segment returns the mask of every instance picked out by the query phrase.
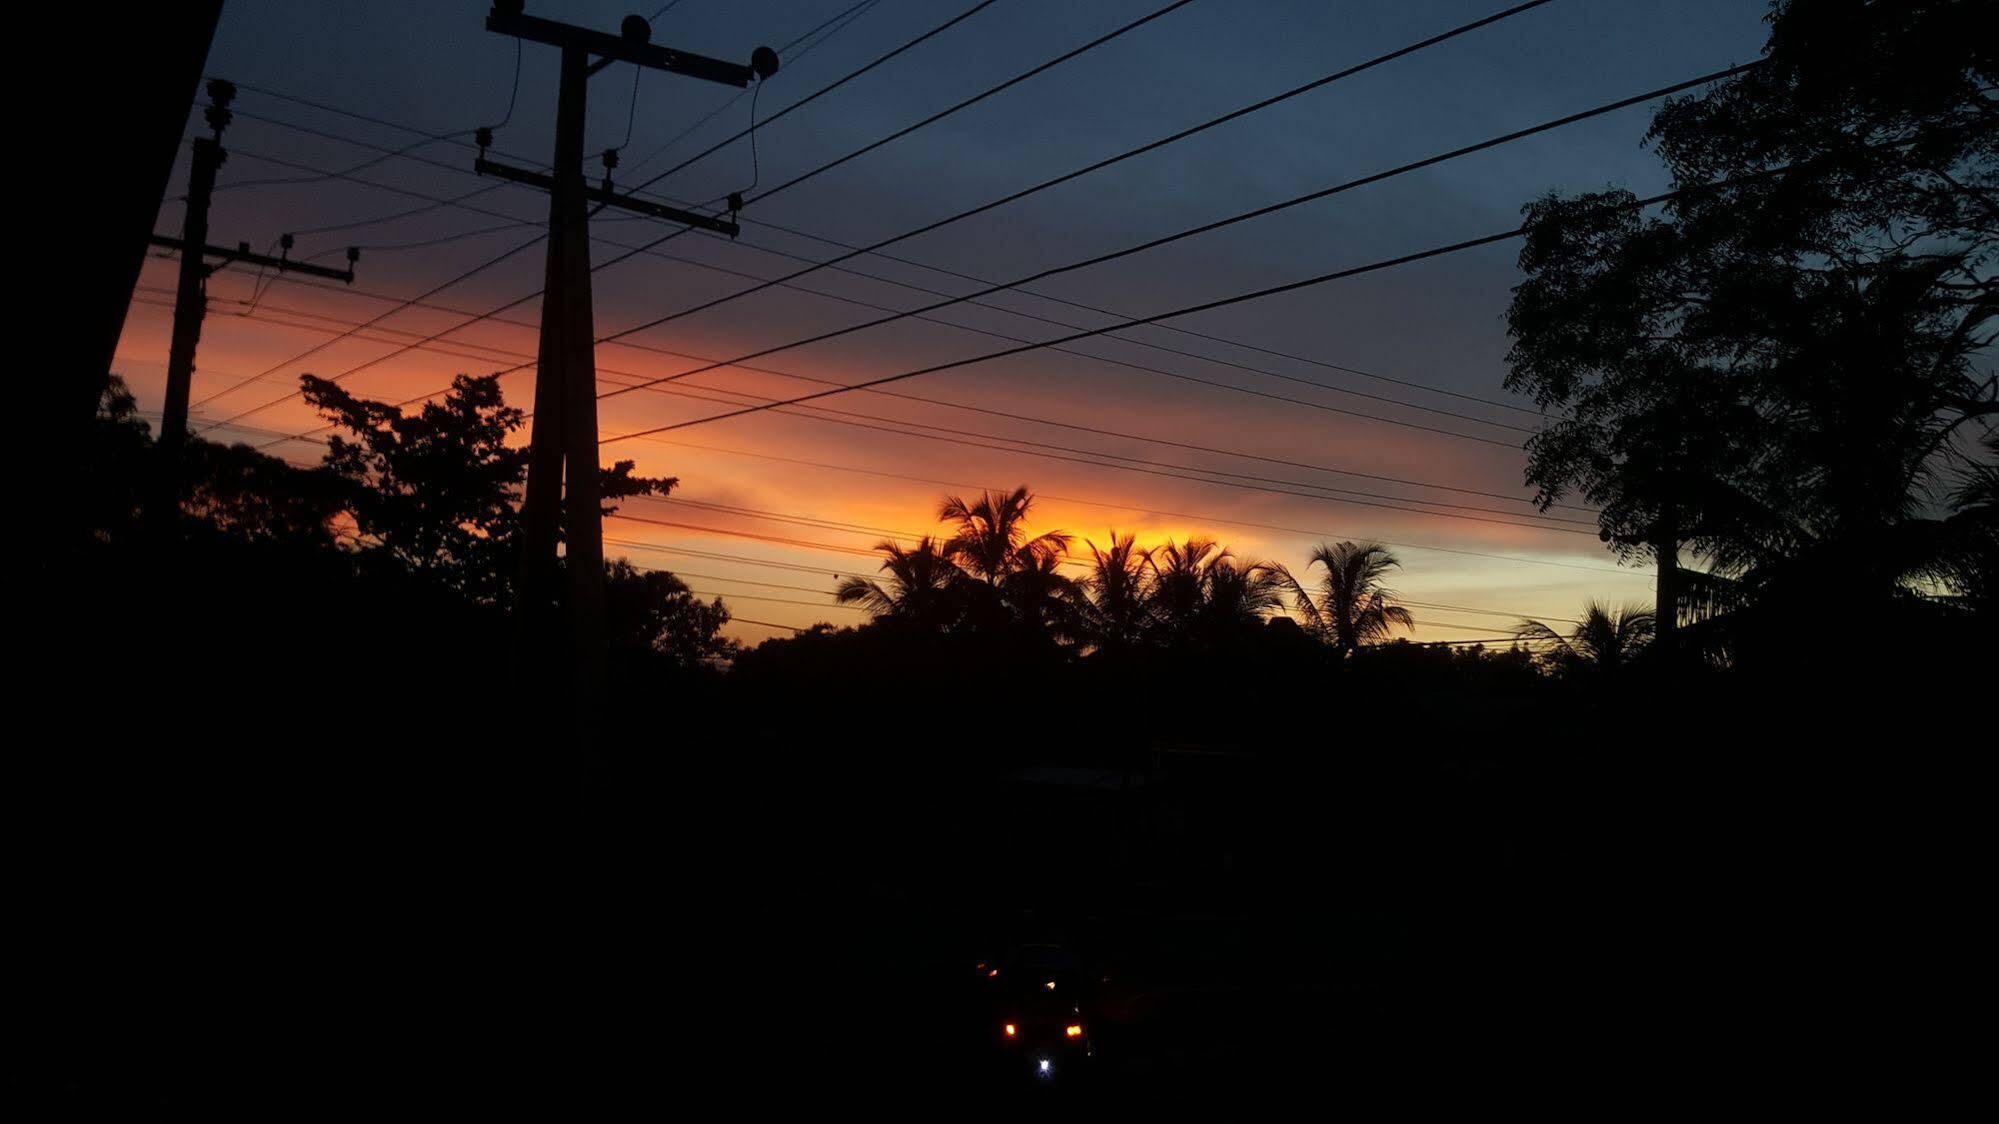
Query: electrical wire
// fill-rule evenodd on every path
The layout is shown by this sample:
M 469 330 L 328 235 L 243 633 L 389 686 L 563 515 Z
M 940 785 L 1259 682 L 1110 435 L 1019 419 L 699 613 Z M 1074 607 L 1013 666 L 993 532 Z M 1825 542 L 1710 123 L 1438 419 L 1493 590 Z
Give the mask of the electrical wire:
M 1411 496 L 1395 496 L 1300 481 L 1180 464 L 1090 449 L 843 410 L 825 410 L 826 415 L 805 412 L 794 415 L 809 420 L 846 425 L 958 445 L 1031 455 L 1050 459 L 1227 486 L 1252 486 L 1254 490 L 1326 501 L 1459 518 L 1458 512 L 1510 516 L 1503 520 L 1474 519 L 1539 530 L 1566 530 L 1549 524 L 1564 523 L 1593 528 L 1594 522 L 1559 516 L 1511 511 Z M 927 403 L 1125 439 L 1278 464 L 1309 470 L 1382 479 L 1409 486 L 1468 492 L 1527 503 L 1525 499 L 1411 480 L 1360 473 L 1252 453 L 1111 430 L 937 400 L 898 395 Z M 718 398 L 677 388 L 655 387 L 657 392 L 682 394 L 701 401 L 736 404 L 742 399 L 771 400 L 737 391 L 712 388 L 733 398 Z M 273 310 L 339 324 L 349 322 L 307 311 L 278 308 Z M 600 366 L 599 373 L 638 379 L 644 376 Z M 525 353 L 488 345 L 472 345 L 501 354 L 521 355 Z M 788 376 L 835 385 L 832 381 L 799 376 Z M 466 358 L 485 358 L 461 352 L 445 351 Z M 1520 523 L 1518 519 L 1538 519 L 1546 523 Z M 415 335 L 397 330 L 376 328 L 400 335 Z M 286 325 L 326 331 L 311 325 Z M 1105 459 L 1126 463 L 1104 463 Z
M 798 62 L 875 6 L 880 0 L 862 0 L 776 50 L 785 63 L 779 74 L 791 73 Z M 632 166 L 634 173 L 748 95 L 746 90 L 738 92 L 652 151 Z M 830 31 L 816 39 L 794 54 L 790 49 L 830 27 Z
M 1649 91 L 1347 181 L 1092 257 L 1035 272 L 1018 279 L 886 317 L 829 331 L 749 353 L 738 359 L 752 359 L 880 326 L 920 312 L 929 312 L 1032 282 L 1117 260 L 1426 168 L 1738 74 L 1761 63 L 1749 63 Z M 772 286 L 767 282 L 599 338 L 598 343 L 612 341 L 727 302 Z M 1162 318 L 1131 319 L 1121 324 L 1047 342 L 1037 346 L 1065 343 Z M 783 278 L 787 281 L 814 271 L 814 266 Z M 667 377 L 679 378 L 696 371 Z
M 1337 393 L 1393 404 L 1407 408 L 1525 433 L 1534 432 L 1528 428 L 1390 396 L 1375 394 L 1231 360 L 1218 358 L 1123 336 L 1113 336 L 1121 341 L 1137 346 L 1244 371 Z M 1240 387 L 1234 384 L 1199 378 L 1195 376 L 1077 350 L 1054 347 L 1052 350 L 1104 363 L 1256 396 L 1270 397 L 1286 402 L 1396 425 L 1413 425 L 1403 421 L 1289 397 Z M 1029 342 L 1027 338 L 925 315 L 921 310 L 904 310 L 818 289 L 807 288 L 781 279 L 777 282 L 795 290 L 824 298 L 893 314 L 870 323 L 879 324 L 903 317 L 913 318 L 955 329 L 1019 343 Z M 593 241 L 626 250 L 633 250 L 683 264 L 747 279 L 762 284 L 766 279 L 748 273 L 677 255 L 658 249 L 658 240 L 642 248 L 592 234 Z M 1071 323 L 990 304 L 977 305 L 1012 316 L 1055 325 L 1066 329 L 1077 327 Z M 863 277 L 934 295 L 950 297 L 947 293 L 863 273 L 858 273 Z M 648 350 L 660 350 L 626 336 L 622 338 L 607 338 L 607 342 Z M 363 180 L 356 182 L 406 194 L 420 194 Z M 758 250 L 804 261 L 811 261 L 767 247 L 756 246 Z M 482 208 L 465 208 L 479 214 L 506 217 L 505 213 Z M 753 370 L 761 369 L 742 363 L 714 362 L 714 367 L 735 366 Z M 1415 426 L 1435 433 L 1465 436 L 1454 431 L 1432 427 Z M 976 301 L 969 296 L 951 299 L 929 307 L 939 307 L 960 301 Z M 1461 397 L 1473 397 L 1438 388 L 1424 387 L 1439 393 Z M 534 220 L 512 220 L 515 225 L 546 225 Z M 669 377 L 668 381 L 681 375 L 697 373 L 712 368 L 698 368 Z M 1236 343 L 1236 346 L 1265 351 L 1249 344 Z M 254 159 L 269 159 L 257 153 L 248 153 Z M 848 330 L 858 330 L 872 325 L 864 324 Z M 853 272 L 835 267 L 838 272 Z M 499 373 L 512 373 L 514 368 Z M 631 221 L 651 221 L 643 218 Z M 1425 386 L 1419 383 L 1409 383 L 1415 386 Z M 1503 407 L 1508 404 L 1493 402 Z M 1407 380 L 1385 380 L 1402 382 Z
M 768 125 L 830 93 L 989 7 L 998 0 L 980 0 L 966 10 L 854 70 L 780 110 L 763 123 Z M 638 189 L 644 189 L 726 147 L 746 134 L 746 130 L 731 135 L 697 154 L 639 184 Z
M 862 74 L 902 52 L 926 40 L 931 36 L 996 1 L 983 0 L 978 4 L 957 17 L 908 42 L 809 96 L 806 100 L 817 97 Z M 593 273 L 650 249 L 683 233 L 692 227 L 683 226 L 665 234 L 642 247 L 610 259 L 590 268 Z M 428 291 L 421 295 L 426 297 L 442 289 L 461 282 L 497 264 L 502 258 L 487 262 L 455 277 L 438 288 Z M 361 370 L 410 350 L 406 348 L 377 358 L 329 377 L 330 381 L 339 381 Z M 297 392 L 287 395 L 242 412 L 223 421 L 233 421 L 258 413 L 296 397 Z M 540 295 L 541 289 L 494 309 L 485 315 L 496 315 Z M 483 315 L 444 330 L 429 338 L 436 339 L 483 319 Z M 803 104 L 803 100 L 773 116 L 772 120 L 786 112 Z M 294 363 L 305 356 L 296 356 L 279 365 L 280 367 Z M 393 309 L 381 315 L 386 317 L 401 309 Z M 539 241 L 548 236 L 544 233 L 532 241 Z M 534 243 L 531 242 L 516 248 L 515 252 Z M 768 191 L 763 194 L 768 196 L 774 192 Z
M 1192 305 L 1054 339 L 867 380 L 841 388 L 825 390 L 724 413 L 601 439 L 599 445 L 721 421 L 776 408 L 796 405 L 857 390 L 977 364 L 1058 344 L 1072 342 L 1117 330 L 1217 309 L 1502 242 L 1523 236 L 1528 228 L 1524 226 L 1370 263 Z M 1620 207 L 1625 210 L 1646 207 L 1694 192 L 1694 187 L 1661 193 Z M 1773 169 L 1755 174 L 1764 177 L 1786 169 Z M 1724 184 L 1700 185 L 1700 190 L 1713 190 Z
M 919 130 L 1106 44 L 1185 6 L 1193 0 L 1173 0 L 1167 4 L 1090 41 L 892 133 L 781 183 L 745 203 L 757 202 L 802 183 Z M 1533 0 L 1542 4 L 1548 0 Z
M 1474 395 L 1428 383 L 1385 375 L 1376 372 L 1274 349 L 1215 334 L 1169 325 L 1155 325 L 1162 331 L 1242 349 L 1325 369 L 1540 417 L 1541 411 L 1531 406 Z M 889 261 L 983 285 L 996 284 L 988 278 L 846 242 L 808 231 L 748 216 L 739 216 L 739 222 L 818 242 L 841 249 L 863 252 Z M 502 181 L 450 199 L 418 195 L 434 201 L 429 205 L 372 219 L 299 230 L 294 234 L 307 235 L 390 222 L 435 210 L 442 206 L 461 206 L 471 198 L 498 190 L 509 183 Z M 739 238 L 728 241 L 764 252 L 874 281 L 936 296 L 950 296 L 946 292 L 840 265 L 836 260 L 818 261 L 772 247 L 748 242 Z M 1114 337 L 1135 345 L 1187 356 L 1340 392 L 1353 393 L 1346 388 L 1226 361 L 1182 350 L 1162 347 L 1145 340 L 1121 336 Z M 1122 312 L 1015 285 L 1011 291 L 1049 302 L 1101 315 L 1124 316 Z M 972 303 L 1011 315 L 1069 328 L 1073 324 L 974 299 Z M 312 129 L 274 118 L 262 117 L 266 122 L 367 147 L 376 147 L 357 139 Z M 462 166 L 405 155 L 405 158 L 465 174 L 472 174 Z M 699 206 L 691 202 L 651 193 L 653 197 L 669 204 L 687 209 Z M 837 295 L 790 285 L 786 286 L 834 299 L 851 300 Z M 387 190 L 401 190 L 390 186 L 362 180 L 354 182 Z M 497 212 L 467 207 L 477 213 L 501 217 L 510 217 Z M 334 112 L 349 112 L 318 103 L 305 103 Z M 381 119 L 352 113 L 359 120 L 381 123 Z M 655 252 L 671 260 L 686 262 L 691 260 Z M 736 274 L 760 282 L 768 279 L 746 274 Z M 408 125 L 395 125 L 407 131 L 422 133 Z M 720 242 L 721 237 L 706 232 L 697 232 Z M 630 248 L 624 244 L 599 239 L 620 248 Z M 251 152 L 253 158 L 270 159 Z M 631 194 L 649 194 L 635 189 Z

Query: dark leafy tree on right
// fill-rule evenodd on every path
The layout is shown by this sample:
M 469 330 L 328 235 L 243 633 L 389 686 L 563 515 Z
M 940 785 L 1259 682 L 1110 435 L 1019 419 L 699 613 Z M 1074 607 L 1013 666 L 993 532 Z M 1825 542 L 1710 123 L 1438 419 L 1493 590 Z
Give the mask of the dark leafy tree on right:
M 1973 24 L 1977 5 L 1925 0 L 1897 4 L 1838 2 L 1774 4 L 1765 63 L 1707 92 L 1668 103 L 1649 134 L 1680 191 L 1661 218 L 1644 217 L 1628 191 L 1547 197 L 1529 205 L 1521 265 L 1527 275 L 1510 308 L 1510 388 L 1533 396 L 1550 420 L 1529 443 L 1528 479 L 1545 505 L 1576 494 L 1601 509 L 1601 534 L 1623 556 L 1648 555 L 1660 565 L 1655 647 L 1673 652 L 1678 626 L 1725 604 L 1736 630 L 1764 619 L 1826 624 L 1829 598 L 1869 613 L 1925 614 L 1957 602 L 1967 576 L 1990 572 L 1991 528 L 1955 488 L 1991 454 L 1975 440 L 1999 408 L 1992 378 L 1975 367 L 1999 308 L 1999 110 L 1985 92 L 1999 82 L 1999 58 Z M 1707 565 L 1690 577 L 1679 573 L 1687 554 Z

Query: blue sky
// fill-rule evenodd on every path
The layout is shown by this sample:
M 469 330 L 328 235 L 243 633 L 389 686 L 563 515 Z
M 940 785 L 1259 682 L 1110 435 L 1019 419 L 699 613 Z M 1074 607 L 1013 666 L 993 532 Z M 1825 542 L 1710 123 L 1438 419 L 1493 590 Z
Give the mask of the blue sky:
M 998 281 L 1113 249 L 1757 57 L 1764 37 L 1762 0 L 1560 0 L 1129 162 L 896 246 L 896 255 Z M 1050 494 L 1112 503 L 1045 502 L 1046 524 L 1102 537 L 1112 523 L 1156 536 L 1210 530 L 1245 554 L 1299 565 L 1317 537 L 1249 524 L 1476 552 L 1474 556 L 1406 549 L 1400 588 L 1410 597 L 1505 612 L 1571 615 L 1584 597 L 1647 598 L 1643 574 L 1618 575 L 1594 539 L 1145 476 L 769 415 L 675 433 L 731 454 L 638 442 L 608 448 L 681 478 L 687 499 L 895 530 L 928 531 L 940 485 L 863 474 L 856 468 L 958 483 L 1030 484 Z M 898 233 L 1497 10 L 1498 2 L 1194 2 L 1112 43 L 750 209 L 750 217 L 857 244 Z M 421 201 L 340 180 L 226 189 L 234 181 L 302 175 L 259 156 L 343 170 L 379 154 L 258 118 L 397 147 L 415 135 L 271 97 L 270 90 L 440 134 L 499 121 L 515 84 L 515 42 L 485 31 L 478 3 L 227 4 L 207 69 L 243 84 L 212 220 L 215 240 L 266 243 L 284 231 L 391 215 Z M 1038 290 L 1137 316 L 1509 228 L 1527 200 L 1548 191 L 1663 187 L 1663 170 L 1641 143 L 1650 112 L 1640 107 L 1042 284 Z M 911 394 L 1272 456 L 1521 496 L 1521 453 L 1045 352 L 903 383 Z M 1189 318 L 1185 328 L 1483 397 L 1499 398 L 1515 247 L 1505 244 Z M 1146 13 L 1159 3 L 1004 0 L 757 135 L 756 177 L 766 189 Z M 624 172 L 654 173 L 745 126 L 752 101 L 744 97 L 658 159 L 640 161 L 737 92 L 656 71 L 643 75 L 632 115 L 632 68 L 614 65 L 592 81 L 589 150 L 630 136 Z M 652 346 L 723 358 L 879 314 L 819 296 L 774 289 L 638 335 Z M 654 42 L 733 60 L 791 40 L 852 2 L 682 0 L 654 23 Z M 848 381 L 1000 348 L 1004 343 L 945 325 L 905 322 L 770 358 L 771 366 Z M 967 6 L 883 0 L 775 76 L 756 100 L 764 117 Z M 645 256 L 603 270 L 595 278 L 599 335 L 741 288 L 742 278 Z M 196 398 L 328 338 L 299 327 L 223 315 L 252 292 L 249 275 L 218 275 Z M 1243 462 L 859 394 L 829 406 L 1230 471 L 1270 473 Z M 354 375 L 356 391 L 400 399 L 461 371 L 512 365 L 478 347 L 532 351 L 532 328 L 488 323 L 463 331 L 464 354 L 412 353 Z M 525 227 L 414 250 L 365 252 L 360 288 L 409 297 L 531 235 Z M 496 147 L 537 160 L 551 151 L 556 50 L 525 45 L 515 106 Z M 826 569 L 814 587 L 867 562 L 737 535 L 612 525 L 634 540 Z M 1532 425 L 1526 416 L 1142 328 L 1134 336 L 1365 391 Z M 827 257 L 828 246 L 753 225 L 739 242 L 678 238 L 677 255 L 766 278 L 796 266 L 754 247 Z M 794 625 L 851 614 L 743 598 L 776 570 L 710 558 L 703 567 L 660 551 L 639 560 L 711 574 L 742 616 Z M 1360 409 L 1351 397 L 1100 338 L 1077 350 Z M 434 238 L 496 225 L 495 216 L 443 211 L 301 242 L 298 254 Z M 299 371 L 333 374 L 393 349 L 386 339 L 347 339 L 205 408 L 214 419 L 277 397 Z M 450 169 L 391 159 L 357 174 L 380 185 L 450 196 L 474 189 L 466 150 L 435 143 L 416 152 Z M 142 302 L 120 348 L 120 365 L 146 404 L 156 401 L 167 311 Z M 538 248 L 438 296 L 450 306 L 477 312 L 540 287 Z M 672 196 L 702 201 L 752 182 L 751 151 L 741 141 L 657 185 Z M 259 303 L 356 321 L 384 311 L 385 302 L 287 284 L 270 286 Z M 634 393 L 604 403 L 606 433 L 702 415 L 713 405 Z M 870 535 L 681 509 L 680 520 L 709 527 L 869 547 Z M 800 283 L 899 309 L 935 298 L 825 270 Z M 529 4 L 533 13 L 610 31 L 629 8 L 583 2 Z M 1055 327 L 963 306 L 939 318 L 1038 340 Z M 799 393 L 802 384 L 751 372 L 716 371 L 692 382 L 765 394 Z M 651 375 L 691 363 L 607 344 L 600 367 Z M 524 220 L 545 216 L 546 199 L 509 186 L 479 204 Z M 967 281 L 873 260 L 868 271 L 958 293 Z M 1086 326 L 1101 317 L 1012 294 L 993 302 Z M 314 420 L 293 402 L 244 423 L 294 433 Z M 423 334 L 453 323 L 446 313 L 416 308 L 383 323 Z M 599 224 L 599 236 L 633 245 L 660 233 L 643 222 Z M 1375 402 L 1364 409 L 1429 425 L 1436 415 Z M 1431 620 L 1504 624 L 1503 619 L 1437 611 Z M 169 262 L 151 263 L 146 282 L 171 285 Z M 1210 525 L 1160 512 L 1228 517 L 1236 526 Z M 1419 639 L 1475 636 L 1438 625 Z M 178 228 L 178 205 L 166 204 L 159 227 Z M 507 383 L 524 403 L 530 375 Z M 537 303 L 510 313 L 532 325 Z

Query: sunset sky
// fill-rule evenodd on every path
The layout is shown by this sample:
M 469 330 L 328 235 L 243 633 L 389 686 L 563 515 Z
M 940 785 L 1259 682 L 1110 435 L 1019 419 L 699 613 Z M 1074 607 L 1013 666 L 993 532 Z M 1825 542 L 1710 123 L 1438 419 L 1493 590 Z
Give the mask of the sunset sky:
M 942 494 L 1027 484 L 1040 495 L 1034 526 L 1105 541 L 1112 528 L 1136 530 L 1144 543 L 1199 533 L 1300 572 L 1315 542 L 1370 537 L 1394 545 L 1421 641 L 1504 636 L 1518 615 L 1571 619 L 1586 598 L 1650 601 L 1650 567 L 1619 569 L 1582 510 L 1534 511 L 1520 477 L 1533 403 L 1504 408 L 1504 320 L 1518 245 L 1504 243 L 1174 321 L 1197 337 L 1156 325 L 1000 360 L 827 399 L 816 418 L 763 413 L 603 447 L 682 484 L 671 500 L 630 502 L 606 527 L 608 553 L 675 571 L 749 620 L 793 626 L 864 619 L 829 600 L 837 575 L 872 574 L 875 541 L 931 533 Z M 337 264 L 347 244 L 363 247 L 355 286 L 226 269 L 215 276 L 194 386 L 194 428 L 237 418 L 205 436 L 263 445 L 319 424 L 291 391 L 301 372 L 333 377 L 541 287 L 540 245 L 302 359 L 298 354 L 535 236 L 548 199 L 532 189 L 476 179 L 469 147 L 421 138 L 500 123 L 515 87 L 516 41 L 483 30 L 484 2 L 292 4 L 247 0 L 226 5 L 206 71 L 240 84 L 209 240 L 264 250 L 298 230 L 293 256 Z M 846 264 L 875 278 L 831 270 L 644 331 L 597 349 L 604 387 L 684 370 L 939 299 L 1122 247 L 1757 57 L 1764 36 L 1762 0 L 1559 0 L 1111 168 L 905 242 Z M 719 296 L 839 251 L 895 235 L 1506 7 L 1500 0 L 1320 2 L 1197 0 L 1102 47 L 746 210 L 739 240 L 692 233 L 594 275 L 597 335 L 613 333 Z M 1338 196 L 988 299 L 751 361 L 757 368 L 854 383 L 1112 322 L 1161 311 L 1507 229 L 1541 192 L 1665 187 L 1664 171 L 1641 143 L 1650 109 L 1641 106 Z M 726 148 L 653 186 L 681 202 L 777 185 L 1162 6 L 1166 0 L 1003 0 L 781 121 Z M 971 1 L 882 0 L 796 48 L 759 95 L 663 73 L 614 64 L 592 80 L 587 152 L 628 141 L 616 180 L 630 187 L 725 137 L 810 93 L 970 6 Z M 532 358 L 540 303 L 533 300 L 342 379 L 356 394 L 397 401 Z M 851 7 L 854 0 L 681 0 L 654 21 L 653 42 L 742 62 L 756 45 L 782 46 Z M 725 368 L 600 404 L 606 437 L 721 412 L 743 395 L 794 396 L 821 386 L 770 372 Z M 116 361 L 146 411 L 160 407 L 176 262 L 149 258 Z M 557 50 L 529 42 L 497 154 L 540 166 L 551 150 Z M 667 232 L 652 220 L 606 212 L 593 223 L 597 263 Z M 628 5 L 544 2 L 530 13 L 613 31 Z M 155 229 L 179 234 L 186 149 Z M 533 374 L 506 376 L 509 401 L 527 406 Z M 296 440 L 270 450 L 306 462 L 319 447 Z M 753 644 L 774 629 L 738 621 L 730 633 Z M 483 187 L 476 199 L 379 222 Z

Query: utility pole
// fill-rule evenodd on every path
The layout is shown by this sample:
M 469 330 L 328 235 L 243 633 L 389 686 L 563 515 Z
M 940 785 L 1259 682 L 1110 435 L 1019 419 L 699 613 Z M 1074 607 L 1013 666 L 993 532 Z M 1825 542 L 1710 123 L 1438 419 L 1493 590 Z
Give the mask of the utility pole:
M 180 266 L 159 443 L 165 471 L 170 475 L 171 502 L 178 499 L 178 457 L 187 435 L 187 420 L 194 363 L 206 310 L 206 281 L 215 271 L 237 262 L 351 282 L 358 249 L 347 249 L 348 269 L 340 270 L 251 252 L 246 242 L 231 250 L 208 244 L 208 211 L 218 169 L 228 157 L 220 137 L 233 116 L 228 108 L 235 95 L 234 84 L 215 78 L 206 84 L 210 103 L 204 115 L 215 135 L 194 140 L 182 235 L 179 239 L 157 233 L 148 238 L 151 245 L 180 252 Z M 293 241 L 288 233 L 281 241 L 287 256 Z
M 776 72 L 779 60 L 769 48 L 758 48 L 746 66 L 653 45 L 648 21 L 628 15 L 616 36 L 526 15 L 520 0 L 497 0 L 485 22 L 489 31 L 560 47 L 561 62 L 552 175 L 544 175 L 486 159 L 492 131 L 479 129 L 476 171 L 541 188 L 551 195 L 544 288 L 527 481 L 522 503 L 522 550 L 514 627 L 515 682 L 550 704 L 543 717 L 553 719 L 556 709 L 546 687 L 567 682 L 571 736 L 583 745 L 587 771 L 605 676 L 606 643 L 593 314 L 588 226 L 591 204 L 636 212 L 735 237 L 737 224 L 616 193 L 609 184 L 617 152 L 606 151 L 604 186 L 592 187 L 584 180 L 583 149 L 588 79 L 617 61 L 743 88 Z M 550 658 L 564 647 L 557 626 L 558 599 L 567 612 L 567 662 Z M 562 598 L 557 598 L 557 572 L 566 569 Z M 560 539 L 567 567 L 557 560 Z

